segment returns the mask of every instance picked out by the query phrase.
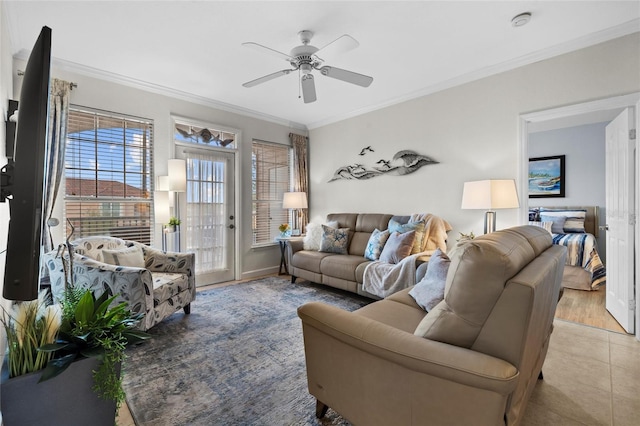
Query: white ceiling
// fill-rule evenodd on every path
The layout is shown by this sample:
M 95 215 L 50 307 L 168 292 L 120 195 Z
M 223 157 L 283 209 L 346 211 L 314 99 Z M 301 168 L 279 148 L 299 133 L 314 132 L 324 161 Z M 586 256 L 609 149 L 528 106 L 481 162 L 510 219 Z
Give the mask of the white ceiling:
M 43 25 L 53 29 L 52 53 L 56 66 L 83 73 L 169 93 L 294 126 L 312 128 L 519 66 L 640 30 L 640 1 L 353 1 L 349 2 L 303 1 L 66 1 L 4 1 L 3 5 L 13 54 L 25 59 Z M 242 83 L 288 67 L 287 61 L 242 46 L 242 42 L 253 41 L 285 53 L 300 44 L 297 34 L 302 29 L 314 31 L 313 45 L 321 47 L 345 33 L 360 41 L 358 49 L 324 58 L 326 64 L 372 76 L 374 80 L 369 88 L 362 88 L 314 73 L 318 101 L 306 105 L 299 97 L 297 72 L 252 88 L 243 88 Z M 522 12 L 531 12 L 532 20 L 526 26 L 515 28 L 510 25 L 511 18 Z

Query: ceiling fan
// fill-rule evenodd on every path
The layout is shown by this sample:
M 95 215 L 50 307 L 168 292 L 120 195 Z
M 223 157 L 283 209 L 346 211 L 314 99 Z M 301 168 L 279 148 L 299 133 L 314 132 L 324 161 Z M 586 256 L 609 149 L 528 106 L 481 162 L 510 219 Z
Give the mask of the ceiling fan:
M 283 53 L 265 46 L 252 42 L 243 43 L 244 46 L 269 54 L 277 56 L 289 62 L 292 68 L 278 71 L 245 83 L 242 86 L 249 88 L 295 71 L 302 74 L 300 81 L 304 103 L 310 103 L 317 100 L 312 70 L 318 70 L 322 75 L 364 87 L 368 87 L 373 81 L 372 77 L 346 70 L 330 66 L 322 65 L 324 61 L 318 54 L 322 54 L 339 51 L 344 52 L 358 47 L 359 43 L 351 36 L 344 34 L 321 48 L 316 47 L 310 44 L 313 32 L 306 30 L 298 32 L 302 45 L 293 48 L 289 54 Z

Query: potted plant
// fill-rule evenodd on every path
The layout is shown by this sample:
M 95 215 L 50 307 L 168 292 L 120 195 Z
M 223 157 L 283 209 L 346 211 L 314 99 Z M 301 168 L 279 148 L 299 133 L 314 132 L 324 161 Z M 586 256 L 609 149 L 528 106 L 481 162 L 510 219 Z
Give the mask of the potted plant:
M 290 236 L 291 228 L 289 224 L 288 223 L 284 223 L 280 225 L 279 225 L 278 229 L 279 229 L 281 238 L 282 237 L 286 237 Z
M 167 232 L 171 233 L 176 231 L 176 227 L 181 224 L 181 220 L 179 218 L 175 217 L 172 216 L 170 219 L 166 229 L 167 229 Z
M 2 320 L 7 335 L 8 351 L 6 366 L 10 378 L 4 377 L 1 393 L 3 422 L 7 426 L 14 424 L 98 424 L 113 425 L 117 411 L 124 398 L 120 373 L 120 366 L 125 357 L 125 345 L 148 339 L 150 335 L 135 329 L 143 314 L 133 315 L 128 311 L 124 302 L 110 307 L 115 297 L 110 297 L 105 293 L 96 298 L 92 291 L 69 287 L 61 305 L 46 305 L 42 298 L 36 301 L 17 303 L 10 314 L 5 311 Z M 86 402 L 80 398 L 90 398 Z

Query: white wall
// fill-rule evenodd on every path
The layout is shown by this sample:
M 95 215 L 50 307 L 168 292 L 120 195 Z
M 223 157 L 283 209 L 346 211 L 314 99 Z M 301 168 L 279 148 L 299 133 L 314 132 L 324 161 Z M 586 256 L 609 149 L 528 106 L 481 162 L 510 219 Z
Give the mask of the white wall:
M 167 160 L 174 157 L 173 138 L 171 116 L 174 115 L 241 130 L 241 138 L 238 142 L 239 168 L 239 193 L 237 197 L 240 210 L 236 212 L 236 224 L 239 234 L 239 261 L 241 274 L 238 278 L 244 278 L 276 272 L 279 261 L 279 250 L 276 245 L 257 249 L 251 249 L 251 142 L 253 138 L 290 145 L 289 132 L 306 133 L 298 129 L 293 129 L 287 126 L 253 118 L 195 103 L 141 90 L 133 87 L 91 77 L 54 66 L 52 70 L 52 78 L 59 78 L 79 84 L 71 93 L 71 104 L 152 119 L 154 123 L 154 176 L 167 175 Z M 54 245 L 64 241 L 63 227 L 54 228 Z M 14 62 L 14 77 L 17 70 L 25 67 L 25 61 L 17 59 Z M 19 96 L 21 78 L 14 78 L 15 96 Z M 155 244 L 158 248 L 161 244 L 160 227 L 156 227 Z M 56 215 L 62 217 L 62 203 L 58 202 L 59 210 Z
M 472 82 L 310 131 L 310 216 L 312 220 L 321 220 L 330 212 L 375 212 L 399 214 L 410 214 L 416 212 L 431 212 L 449 221 L 455 229 L 450 233 L 449 245 L 454 244 L 459 232 L 482 234 L 483 228 L 483 211 L 460 210 L 462 190 L 465 181 L 499 178 L 518 178 L 519 138 L 518 119 L 520 114 L 638 91 L 640 87 L 640 33 L 631 35 Z M 357 162 L 370 164 L 382 158 L 388 158 L 400 149 L 410 149 L 432 157 L 441 164 L 425 166 L 413 174 L 402 176 L 382 176 L 363 181 L 353 180 L 340 180 L 328 183 L 335 170 L 341 166 Z M 497 215 L 497 228 L 504 228 L 521 223 L 518 210 L 500 210 Z M 357 155 L 363 147 L 370 144 L 376 153 L 362 157 Z
M 606 212 L 605 175 L 605 129 L 608 122 L 605 122 L 533 133 L 529 134 L 529 158 L 561 155 L 565 155 L 565 198 L 537 198 L 529 200 L 529 206 L 583 206 L 592 205 L 599 206 L 599 225 L 604 225 Z M 598 238 L 598 249 L 603 261 L 606 262 L 606 243 L 605 238 Z

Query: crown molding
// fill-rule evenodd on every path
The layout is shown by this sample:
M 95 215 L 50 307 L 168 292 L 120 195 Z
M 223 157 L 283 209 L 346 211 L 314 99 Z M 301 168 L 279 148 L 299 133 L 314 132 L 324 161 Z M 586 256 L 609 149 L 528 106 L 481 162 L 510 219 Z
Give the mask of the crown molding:
M 303 124 L 291 121 L 278 117 L 262 113 L 238 106 L 226 103 L 209 98 L 182 91 L 106 71 L 72 62 L 63 60 L 56 58 L 52 58 L 52 66 L 56 69 L 98 79 L 104 81 L 122 85 L 173 98 L 228 112 L 285 126 L 293 129 L 307 131 L 307 127 Z M 13 57 L 27 62 L 30 52 L 23 49 Z
M 634 19 L 623 24 L 603 30 L 545 49 L 469 73 L 461 75 L 434 85 L 397 97 L 389 99 L 385 102 L 322 120 L 307 125 L 309 130 L 321 127 L 401 103 L 474 81 L 523 66 L 605 42 L 613 39 L 640 32 L 640 19 Z

